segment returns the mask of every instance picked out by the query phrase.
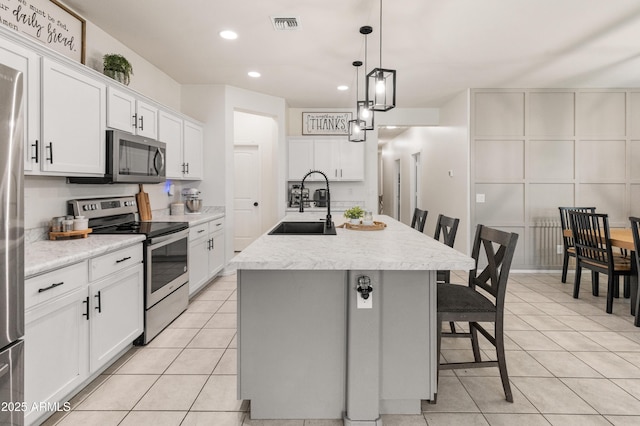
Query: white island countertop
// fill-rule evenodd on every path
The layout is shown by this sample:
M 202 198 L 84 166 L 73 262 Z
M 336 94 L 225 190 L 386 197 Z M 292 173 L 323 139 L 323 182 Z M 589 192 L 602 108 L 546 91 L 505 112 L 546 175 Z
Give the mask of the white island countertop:
M 383 231 L 365 231 L 337 228 L 337 235 L 272 235 L 264 234 L 231 260 L 230 264 L 238 269 L 271 270 L 471 270 L 474 266 L 474 259 L 445 245 L 422 233 L 387 216 L 374 216 L 374 221 L 384 222 L 387 226 Z M 318 221 L 326 216 L 320 212 L 306 212 L 287 215 L 282 221 Z M 345 219 L 341 214 L 333 216 L 335 225 L 341 225 Z

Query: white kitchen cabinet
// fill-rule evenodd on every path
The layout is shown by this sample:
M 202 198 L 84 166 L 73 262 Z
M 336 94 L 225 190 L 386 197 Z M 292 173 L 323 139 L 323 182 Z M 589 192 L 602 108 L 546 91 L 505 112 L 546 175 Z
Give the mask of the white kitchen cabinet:
M 289 171 L 288 176 L 290 181 L 300 181 L 309 170 L 318 170 L 324 172 L 330 180 L 355 181 L 364 180 L 365 175 L 364 170 L 365 159 L 364 154 L 365 144 L 349 142 L 346 138 L 290 138 L 288 143 L 289 151 Z M 324 180 L 319 174 L 313 174 L 308 177 L 306 181 L 313 181 Z
M 314 157 L 316 169 L 324 172 L 330 180 L 352 180 L 350 181 L 364 180 L 364 143 L 353 143 L 343 138 L 337 139 L 334 138 L 330 139 L 316 139 L 314 142 Z
M 25 400 L 27 407 L 32 408 L 34 403 L 42 403 L 62 401 L 68 394 L 81 385 L 89 376 L 89 323 L 86 317 L 89 307 L 89 298 L 87 294 L 87 261 L 29 279 L 25 281 Z M 25 424 L 31 424 L 44 415 L 49 415 L 46 411 L 30 410 L 25 413 Z
M 314 168 L 314 143 L 313 139 L 307 138 L 290 138 L 288 142 L 288 180 L 301 181 L 304 175 Z M 309 176 L 309 179 L 317 179 L 316 174 Z
M 203 141 L 204 139 L 202 126 L 186 120 L 184 122 L 184 142 L 183 155 L 186 171 L 185 179 L 194 180 L 201 180 L 203 177 Z
M 142 244 L 137 244 L 25 280 L 25 401 L 30 408 L 33 403 L 59 403 L 69 398 L 112 361 L 142 333 L 144 324 Z M 31 424 L 50 414 L 45 410 L 26 412 L 26 425 Z
M 159 115 L 159 140 L 167 144 L 167 178 L 186 180 L 201 180 L 203 177 L 203 130 L 200 125 L 178 117 L 167 112 L 161 111 Z
M 138 262 L 133 266 L 90 284 L 89 290 L 92 306 L 90 322 L 91 326 L 90 359 L 90 371 L 97 371 L 117 355 L 143 333 L 144 326 L 143 311 L 143 277 L 144 271 L 142 263 Z
M 42 155 L 44 160 L 40 168 L 48 174 L 84 176 L 101 175 L 105 174 L 106 85 L 102 82 L 67 66 L 44 57 L 42 63 Z
M 31 50 L 0 38 L 0 63 L 20 71 L 23 73 L 23 105 L 25 130 L 24 139 L 24 169 L 26 174 L 38 173 L 40 169 L 40 81 L 40 56 Z
M 125 131 L 153 139 L 158 139 L 158 109 L 154 106 L 141 100 L 130 94 L 113 87 L 108 87 L 107 110 L 107 127 Z
M 190 228 L 189 239 L 189 292 L 190 296 L 199 290 L 221 271 L 224 266 L 225 261 L 224 254 L 224 217 L 197 225 Z
M 183 132 L 184 123 L 182 118 L 168 112 L 161 110 L 158 117 L 158 140 L 166 144 L 166 156 L 165 160 L 166 168 L 166 176 L 170 179 L 182 179 L 184 170 L 183 151 Z

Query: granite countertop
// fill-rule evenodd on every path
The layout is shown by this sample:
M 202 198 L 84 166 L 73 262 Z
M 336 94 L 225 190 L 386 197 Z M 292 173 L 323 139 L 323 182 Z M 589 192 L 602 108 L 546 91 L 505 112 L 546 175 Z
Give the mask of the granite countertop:
M 338 228 L 336 236 L 312 235 L 272 235 L 264 234 L 231 260 L 229 264 L 239 269 L 271 269 L 324 270 L 471 270 L 474 266 L 474 259 L 447 246 L 422 233 L 387 216 L 374 216 L 374 220 L 386 223 L 388 228 L 380 231 L 362 231 Z M 306 212 L 287 215 L 282 221 L 316 221 L 324 218 L 321 212 Z M 336 225 L 342 224 L 345 220 L 341 215 L 334 215 L 333 219 Z
M 60 268 L 112 251 L 132 245 L 145 240 L 145 235 L 129 235 L 89 234 L 87 238 L 54 241 L 42 240 L 31 242 L 25 244 L 25 274 L 26 278 Z M 204 207 L 202 213 L 173 216 L 163 212 L 153 212 L 153 221 L 188 222 L 190 227 L 225 216 L 225 207 Z
M 225 216 L 225 207 L 204 207 L 201 213 L 195 214 L 171 215 L 168 211 L 159 213 L 153 212 L 152 217 L 152 221 L 182 222 L 188 222 L 190 227 L 209 221 L 221 218 Z
M 64 240 L 43 240 L 31 243 L 25 245 L 25 278 L 60 268 L 112 251 L 144 241 L 145 237 L 141 235 L 97 235 L 89 234 L 87 238 Z

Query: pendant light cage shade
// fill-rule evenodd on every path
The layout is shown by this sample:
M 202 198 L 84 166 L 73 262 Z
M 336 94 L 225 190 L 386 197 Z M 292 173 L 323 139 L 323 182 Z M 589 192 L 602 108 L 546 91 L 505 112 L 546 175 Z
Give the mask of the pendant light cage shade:
M 396 70 L 380 68 L 376 68 L 367 74 L 366 85 L 366 102 L 369 102 L 371 111 L 387 111 L 395 107 L 396 101 Z
M 364 130 L 374 130 L 374 113 L 372 109 L 373 102 L 361 101 L 357 101 L 357 119 L 361 120 L 364 124 Z
M 366 142 L 366 132 L 364 128 L 366 123 L 362 120 L 356 119 L 348 121 L 349 127 L 349 133 L 348 140 L 351 142 Z

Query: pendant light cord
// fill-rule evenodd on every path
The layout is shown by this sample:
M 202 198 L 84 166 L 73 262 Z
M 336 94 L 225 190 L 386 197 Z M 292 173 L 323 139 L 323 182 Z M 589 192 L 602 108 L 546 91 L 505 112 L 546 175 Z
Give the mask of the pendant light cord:
M 380 30 L 379 28 L 380 36 L 380 64 L 379 68 L 382 68 L 382 0 L 380 0 Z

